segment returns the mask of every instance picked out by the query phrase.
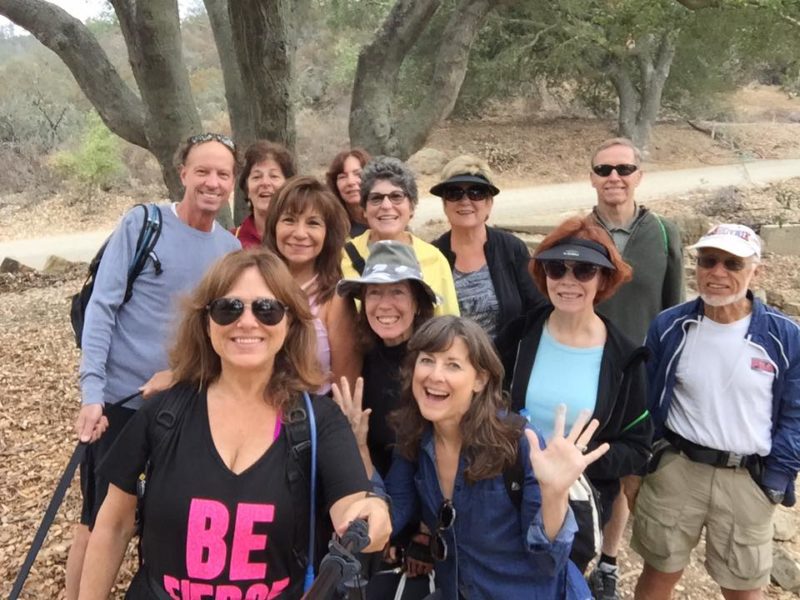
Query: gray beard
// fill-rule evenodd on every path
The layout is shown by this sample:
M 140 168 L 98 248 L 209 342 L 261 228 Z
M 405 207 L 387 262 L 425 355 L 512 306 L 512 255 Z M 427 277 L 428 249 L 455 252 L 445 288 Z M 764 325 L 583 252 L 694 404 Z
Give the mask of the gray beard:
M 747 295 L 747 289 L 745 289 L 740 292 L 735 294 L 731 294 L 727 296 L 710 296 L 706 294 L 700 294 L 701 298 L 706 305 L 714 307 L 722 307 L 736 303 L 742 300 Z

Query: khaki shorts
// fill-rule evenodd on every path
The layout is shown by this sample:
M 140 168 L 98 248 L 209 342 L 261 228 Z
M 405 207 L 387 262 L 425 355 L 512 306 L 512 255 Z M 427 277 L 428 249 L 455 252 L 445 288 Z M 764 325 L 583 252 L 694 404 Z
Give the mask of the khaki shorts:
M 664 454 L 656 471 L 645 477 L 636 501 L 631 546 L 654 569 L 666 573 L 673 573 L 684 569 L 688 564 L 692 549 L 698 544 L 702 529 L 706 528 L 706 570 L 721 587 L 734 590 L 748 590 L 760 588 L 768 584 L 772 560 L 771 546 L 773 505 L 744 468 L 718 468 L 691 461 L 683 455 L 670 450 Z

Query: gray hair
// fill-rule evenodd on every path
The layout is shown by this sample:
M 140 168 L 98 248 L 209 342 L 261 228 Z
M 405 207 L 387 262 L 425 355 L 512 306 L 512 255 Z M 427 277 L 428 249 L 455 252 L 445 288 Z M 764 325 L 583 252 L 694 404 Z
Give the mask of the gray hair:
M 633 150 L 635 165 L 640 166 L 642 162 L 642 154 L 640 150 L 630 139 L 623 137 L 614 137 L 606 140 L 596 147 L 591 157 L 591 166 L 594 166 L 594 161 L 596 157 L 601 151 L 614 146 L 623 146 Z
M 384 180 L 401 188 L 410 200 L 412 207 L 416 207 L 418 200 L 418 192 L 416 182 L 413 174 L 409 167 L 402 161 L 396 158 L 384 156 L 376 156 L 364 166 L 361 176 L 361 206 L 366 207 L 367 197 L 376 183 L 380 180 Z

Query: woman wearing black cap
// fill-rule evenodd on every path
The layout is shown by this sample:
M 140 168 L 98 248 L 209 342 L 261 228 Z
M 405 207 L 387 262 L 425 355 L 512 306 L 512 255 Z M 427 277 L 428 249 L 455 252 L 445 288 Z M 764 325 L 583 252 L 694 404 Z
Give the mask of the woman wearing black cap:
M 610 508 L 620 489 L 620 478 L 638 472 L 647 462 L 653 429 L 646 407 L 645 351 L 627 338 L 610 322 L 595 312 L 596 303 L 611 297 L 619 286 L 631 278 L 631 269 L 622 259 L 613 242 L 603 230 L 585 218 L 574 217 L 562 223 L 542 241 L 534 254 L 532 277 L 550 302 L 511 322 L 498 336 L 496 343 L 506 370 L 506 384 L 510 389 L 512 409 L 527 415 L 531 422 L 548 436 L 553 428 L 554 407 L 564 403 L 567 408 L 566 420 L 568 428 L 582 409 L 588 409 L 600 425 L 589 448 L 608 441 L 611 450 L 585 470 L 587 477 L 601 494 L 601 522 L 610 517 Z M 573 545 L 573 559 L 582 571 L 593 556 L 577 556 Z
M 443 168 L 441 182 L 431 188 L 430 193 L 442 198 L 444 211 L 451 226 L 450 230 L 432 242 L 447 258 L 452 271 L 461 315 L 477 321 L 491 337 L 497 334 L 508 322 L 544 301 L 533 282 L 528 270 L 530 255 L 524 243 L 513 235 L 487 226 L 494 196 L 500 191 L 493 183 L 491 171 L 485 160 L 464 154 L 454 159 Z

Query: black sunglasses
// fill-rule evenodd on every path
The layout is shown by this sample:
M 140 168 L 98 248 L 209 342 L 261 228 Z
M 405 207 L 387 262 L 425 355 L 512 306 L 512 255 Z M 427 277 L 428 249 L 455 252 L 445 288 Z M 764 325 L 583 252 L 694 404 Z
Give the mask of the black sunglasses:
M 746 263 L 742 258 L 736 257 L 721 258 L 713 255 L 698 255 L 696 259 L 697 266 L 698 266 L 704 269 L 713 269 L 717 264 L 721 262 L 727 271 L 736 272 L 740 271 L 745 268 Z
M 456 516 L 456 510 L 450 499 L 444 499 L 440 507 L 437 518 L 437 523 L 435 533 L 431 538 L 430 547 L 430 552 L 433 559 L 437 561 L 443 561 L 447 559 L 448 548 L 446 542 L 441 534 L 450 529 L 454 524 Z
M 240 318 L 244 312 L 247 303 L 238 298 L 223 297 L 212 301 L 206 307 L 210 318 L 219 325 L 224 326 L 232 324 Z M 286 305 L 273 298 L 259 298 L 252 301 L 249 305 L 256 319 L 263 324 L 269 326 L 278 324 L 283 318 L 288 309 Z
M 602 177 L 607 177 L 611 175 L 612 171 L 616 170 L 617 174 L 622 177 L 631 175 L 638 170 L 638 166 L 634 164 L 619 164 L 615 165 L 603 164 L 593 165 L 592 169 L 595 174 Z
M 587 282 L 593 279 L 602 268 L 598 265 L 590 263 L 559 260 L 548 260 L 543 262 L 543 269 L 547 277 L 553 280 L 560 280 L 566 275 L 567 271 L 571 271 L 575 279 L 580 282 Z
M 442 197 L 445 201 L 452 202 L 458 202 L 466 195 L 469 200 L 474 201 L 484 201 L 490 196 L 489 189 L 483 186 L 476 186 L 464 188 L 454 186 L 452 187 L 446 187 L 442 192 Z
M 187 139 L 187 143 L 191 147 L 195 145 L 211 141 L 215 141 L 224 145 L 235 154 L 236 148 L 235 144 L 231 138 L 225 135 L 216 133 L 203 133 L 201 134 L 193 135 Z

